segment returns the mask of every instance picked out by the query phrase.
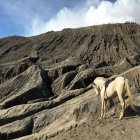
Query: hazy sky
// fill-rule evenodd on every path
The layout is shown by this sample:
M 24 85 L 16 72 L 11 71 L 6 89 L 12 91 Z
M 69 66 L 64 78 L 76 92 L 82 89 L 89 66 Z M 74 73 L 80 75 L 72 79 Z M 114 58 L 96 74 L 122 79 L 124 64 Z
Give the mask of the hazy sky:
M 100 24 L 111 23 L 121 23 L 127 21 L 131 21 L 135 22 L 140 23 L 140 0 L 0 0 L 0 38 L 3 37 L 11 35 L 17 35 L 28 36 L 40 34 L 49 31 L 54 31 L 61 30 L 64 28 L 74 28 L 87 26 Z

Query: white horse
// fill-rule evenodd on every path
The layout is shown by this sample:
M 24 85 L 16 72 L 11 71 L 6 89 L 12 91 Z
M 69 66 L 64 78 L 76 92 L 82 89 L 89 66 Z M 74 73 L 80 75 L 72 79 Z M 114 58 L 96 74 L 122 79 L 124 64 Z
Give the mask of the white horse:
M 124 114 L 125 106 L 125 95 L 127 94 L 129 98 L 129 102 L 132 109 L 136 111 L 135 106 L 133 102 L 131 93 L 130 88 L 128 81 L 129 80 L 121 76 L 115 76 L 114 78 L 110 78 L 106 79 L 103 77 L 98 77 L 94 80 L 93 85 L 93 86 L 95 89 L 95 91 L 97 95 L 101 95 L 101 117 L 99 118 L 104 118 L 106 114 L 107 106 L 106 108 L 107 99 L 111 99 L 117 96 L 118 96 L 119 100 L 120 100 L 121 108 L 121 112 L 119 118 L 119 119 L 123 119 L 122 118 Z

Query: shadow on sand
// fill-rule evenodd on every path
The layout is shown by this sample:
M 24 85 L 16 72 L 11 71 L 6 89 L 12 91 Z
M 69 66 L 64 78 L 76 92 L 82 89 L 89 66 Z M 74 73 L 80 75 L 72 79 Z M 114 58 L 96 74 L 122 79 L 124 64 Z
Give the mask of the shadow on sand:
M 133 117 L 140 116 L 140 106 L 135 106 L 136 110 L 137 111 L 132 110 L 132 109 L 129 105 L 125 110 L 125 117 Z

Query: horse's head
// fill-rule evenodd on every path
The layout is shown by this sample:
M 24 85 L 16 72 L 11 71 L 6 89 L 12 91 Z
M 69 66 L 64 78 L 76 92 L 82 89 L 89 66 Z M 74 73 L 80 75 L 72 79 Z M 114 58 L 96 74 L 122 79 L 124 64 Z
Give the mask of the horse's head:
M 94 83 L 93 82 L 92 86 L 95 90 L 96 95 L 99 96 L 100 94 L 100 88 Z
M 92 86 L 95 90 L 97 96 L 99 96 L 103 85 L 105 81 L 105 78 L 103 77 L 96 77 L 92 85 Z

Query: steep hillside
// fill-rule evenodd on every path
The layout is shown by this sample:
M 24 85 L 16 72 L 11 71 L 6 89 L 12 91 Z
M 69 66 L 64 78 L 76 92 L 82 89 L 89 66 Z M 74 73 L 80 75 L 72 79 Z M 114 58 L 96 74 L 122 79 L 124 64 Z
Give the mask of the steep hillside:
M 14 36 L 0 39 L 0 139 L 4 140 L 9 139 L 18 139 L 32 140 L 39 139 L 43 140 L 50 139 L 69 139 L 98 139 L 108 139 L 108 140 L 125 138 L 129 139 L 139 139 L 138 129 L 140 125 L 139 121 L 140 109 L 140 29 L 140 25 L 133 23 L 126 23 L 122 24 L 111 24 L 73 29 L 66 29 L 56 32 L 49 32 L 37 36 L 27 37 Z M 117 117 L 120 110 L 117 99 L 113 100 L 116 106 L 108 110 L 107 119 L 98 122 L 98 118 L 100 113 L 100 97 L 95 96 L 95 91 L 89 86 L 97 76 L 103 76 L 108 77 L 115 74 L 119 74 L 129 79 L 131 87 L 136 104 L 137 112 L 133 112 L 129 107 L 128 103 L 126 103 L 127 107 L 125 114 L 125 118 L 119 122 Z M 133 138 L 128 136 L 129 130 L 125 127 L 130 127 Z M 114 135 L 111 136 L 106 134 L 110 132 Z
M 77 57 L 89 64 L 102 63 L 105 65 L 113 65 L 118 62 L 125 57 L 137 56 L 140 52 L 140 47 L 139 49 L 140 41 L 140 26 L 136 24 L 112 24 L 114 25 L 108 24 L 110 25 L 104 25 L 87 27 L 83 28 L 75 29 L 65 29 L 59 32 L 49 32 L 38 36 L 27 38 L 17 36 L 5 38 L 0 40 L 0 54 L 1 58 L 0 61 L 1 63 L 6 62 L 6 63 L 14 60 L 18 60 L 24 57 L 29 56 L 37 52 L 39 58 L 38 63 L 44 65 L 42 66 L 48 67 L 53 64 L 60 62 L 65 59 L 71 56 Z

